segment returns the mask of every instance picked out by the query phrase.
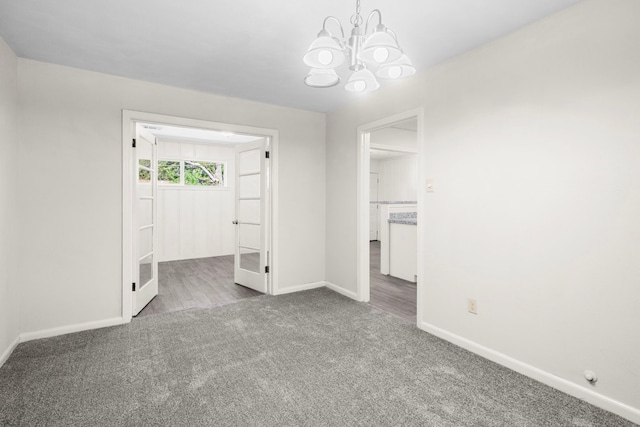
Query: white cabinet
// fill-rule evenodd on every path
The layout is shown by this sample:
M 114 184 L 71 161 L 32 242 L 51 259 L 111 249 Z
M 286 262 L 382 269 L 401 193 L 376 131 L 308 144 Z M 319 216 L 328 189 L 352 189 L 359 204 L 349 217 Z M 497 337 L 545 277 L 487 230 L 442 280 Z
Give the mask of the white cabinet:
M 415 203 L 406 202 L 397 204 L 393 203 L 384 202 L 380 204 L 379 226 L 379 239 L 381 246 L 380 273 L 386 275 L 393 275 L 390 270 L 391 249 L 390 244 L 390 235 L 392 223 L 389 222 L 389 219 L 403 213 L 412 213 L 415 219 L 417 207 Z M 417 241 L 417 225 L 408 225 L 412 227 L 414 234 L 413 241 Z M 417 251 L 417 243 L 408 243 L 414 247 L 414 256 L 417 261 L 417 256 L 415 251 Z M 416 272 L 413 272 L 410 281 L 415 281 L 413 277 Z
M 389 236 L 389 259 L 390 275 L 396 277 L 412 282 L 416 282 L 417 266 L 417 231 L 415 225 L 394 223 L 390 223 Z

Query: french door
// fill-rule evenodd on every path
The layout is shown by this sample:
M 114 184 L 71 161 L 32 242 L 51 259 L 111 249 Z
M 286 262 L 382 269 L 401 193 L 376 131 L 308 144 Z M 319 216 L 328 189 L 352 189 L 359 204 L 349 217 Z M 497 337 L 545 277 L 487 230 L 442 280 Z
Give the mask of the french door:
M 263 138 L 254 142 L 236 145 L 236 188 L 235 197 L 236 211 L 235 256 L 234 277 L 235 283 L 261 292 L 266 293 L 268 276 L 267 226 L 269 209 L 267 205 L 269 188 L 267 176 L 268 166 L 268 153 L 266 149 L 267 140 Z
M 133 169 L 135 174 L 134 180 L 133 205 L 133 289 L 132 316 L 137 315 L 158 293 L 157 226 L 157 177 L 156 173 L 157 163 L 157 142 L 155 137 L 140 126 L 136 126 L 136 134 L 134 152 L 135 165 Z

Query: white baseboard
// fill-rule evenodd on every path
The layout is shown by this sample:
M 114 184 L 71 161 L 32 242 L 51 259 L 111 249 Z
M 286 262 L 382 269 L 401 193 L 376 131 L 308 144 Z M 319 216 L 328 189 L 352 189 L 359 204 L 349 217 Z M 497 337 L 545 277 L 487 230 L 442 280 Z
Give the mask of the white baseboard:
M 282 295 L 296 292 L 325 287 L 352 299 L 358 300 L 356 293 L 342 288 L 332 283 L 323 281 L 319 282 L 310 283 L 289 287 L 282 289 L 278 289 L 273 295 Z
M 577 398 L 625 418 L 640 425 L 640 409 L 632 407 L 583 387 L 545 371 L 457 335 L 432 325 L 425 322 L 418 322 L 418 327 L 425 331 L 499 364 Z
M 347 290 L 339 286 L 329 282 L 324 282 L 325 286 L 329 289 L 341 294 L 354 300 L 359 301 L 357 293 L 349 290 Z
M 117 318 L 105 319 L 103 320 L 71 325 L 39 331 L 24 333 L 20 335 L 20 342 L 25 342 L 33 340 L 52 337 L 71 333 L 100 328 L 119 325 L 126 323 L 123 318 L 119 317 Z
M 1 368 L 8 359 L 17 346 L 21 341 L 21 337 L 17 336 L 16 338 L 9 346 L 0 356 L 0 366 Z
M 282 295 L 302 291 L 314 289 L 326 286 L 325 285 L 325 282 L 313 282 L 315 283 L 310 283 L 294 286 L 289 287 L 282 289 L 278 289 L 273 295 Z

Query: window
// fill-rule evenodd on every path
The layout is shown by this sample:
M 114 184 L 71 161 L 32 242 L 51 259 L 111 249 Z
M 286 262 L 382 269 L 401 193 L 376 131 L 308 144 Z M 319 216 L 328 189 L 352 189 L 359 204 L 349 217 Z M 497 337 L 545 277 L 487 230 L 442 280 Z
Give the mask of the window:
M 216 162 L 189 160 L 158 160 L 158 185 L 177 185 L 207 187 L 226 187 L 226 177 L 225 173 L 226 165 L 224 162 Z M 150 179 L 145 175 L 146 180 Z
M 205 186 L 224 187 L 225 185 L 225 167 L 224 163 L 195 161 L 185 160 L 184 165 L 185 174 L 184 181 L 185 185 Z
M 181 184 L 181 161 L 159 160 L 158 163 L 158 184 L 162 185 L 165 184 L 171 185 L 172 184 Z
M 151 178 L 151 174 L 149 170 L 151 167 L 151 160 L 147 159 L 139 159 L 139 166 L 143 166 L 139 168 L 138 175 L 139 182 L 146 182 L 144 183 L 150 182 Z

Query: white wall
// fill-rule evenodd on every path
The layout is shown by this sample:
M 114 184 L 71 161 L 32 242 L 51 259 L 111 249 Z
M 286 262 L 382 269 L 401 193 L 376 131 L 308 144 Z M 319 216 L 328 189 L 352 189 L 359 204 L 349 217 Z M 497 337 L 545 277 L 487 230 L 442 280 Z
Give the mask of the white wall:
M 17 57 L 0 37 L 0 365 L 4 362 L 4 358 L 17 339 L 19 334 L 18 294 L 15 246 L 17 242 L 18 212 L 16 207 L 18 190 L 18 123 Z
M 406 156 L 371 161 L 371 172 L 377 172 L 379 176 L 378 196 L 378 200 L 383 201 L 417 201 L 417 155 L 408 155 Z
M 277 155 L 279 179 L 279 287 L 283 289 L 324 279 L 325 195 L 325 115 L 159 85 L 28 60 L 20 59 L 18 65 L 20 99 L 21 161 L 28 162 L 38 174 L 24 172 L 21 176 L 21 217 L 24 225 L 19 248 L 22 273 L 20 280 L 22 299 L 22 331 L 26 333 L 120 317 L 122 299 L 121 266 L 122 158 L 122 109 L 266 128 L 279 129 L 279 151 Z
M 231 255 L 234 251 L 234 221 L 235 151 L 233 146 L 158 140 L 158 160 L 191 160 L 225 162 L 226 187 L 204 187 L 173 185 L 158 185 L 158 258 L 160 262 L 167 261 Z
M 327 127 L 327 223 L 327 280 L 353 293 L 356 285 L 356 127 L 418 107 L 424 107 L 425 133 L 420 150 L 423 178 L 434 178 L 435 193 L 420 193 L 419 244 L 424 252 L 421 271 L 421 326 L 540 378 L 640 422 L 640 338 L 640 285 L 640 166 L 640 25 L 640 3 L 636 0 L 590 0 L 365 98 L 328 116 Z M 601 377 L 596 386 L 588 385 L 581 374 L 586 369 L 592 369 Z M 478 298 L 478 316 L 467 313 L 467 297 Z

